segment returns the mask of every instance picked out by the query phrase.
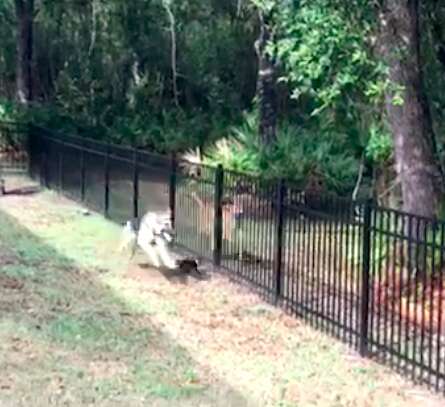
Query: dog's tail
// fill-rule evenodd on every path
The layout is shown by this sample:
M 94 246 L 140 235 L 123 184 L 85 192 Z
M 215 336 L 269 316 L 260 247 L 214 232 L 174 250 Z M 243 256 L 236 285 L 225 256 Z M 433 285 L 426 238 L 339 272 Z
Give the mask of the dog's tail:
M 137 241 L 137 232 L 131 221 L 127 221 L 123 229 L 121 243 L 119 247 L 119 251 L 122 252 L 125 250 L 131 250 L 131 257 L 133 257 L 135 253 L 136 249 Z

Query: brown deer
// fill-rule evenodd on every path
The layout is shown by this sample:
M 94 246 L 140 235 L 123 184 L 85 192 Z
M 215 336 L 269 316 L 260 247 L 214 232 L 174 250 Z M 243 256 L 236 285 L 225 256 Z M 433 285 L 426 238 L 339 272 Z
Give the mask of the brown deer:
M 256 219 L 273 216 L 271 209 L 270 202 L 261 199 L 257 199 L 252 193 L 241 193 L 234 195 L 233 199 L 223 199 L 222 214 L 223 225 L 222 236 L 225 241 L 236 243 L 236 252 L 242 260 L 244 245 L 244 234 L 239 222 L 241 217 L 246 216 L 253 217 Z M 200 198 L 196 193 L 192 193 L 190 197 L 197 203 L 200 212 L 198 228 L 208 236 L 213 236 L 213 228 L 215 215 L 214 210 L 214 202 Z M 212 239 L 212 249 L 214 246 L 214 242 Z
M 200 216 L 199 227 L 203 233 L 212 236 L 213 234 L 213 229 L 215 214 L 214 202 L 200 198 L 194 191 L 191 195 L 192 199 L 196 202 L 199 208 Z M 223 222 L 223 240 L 232 241 L 233 231 L 235 227 L 236 216 L 242 213 L 242 208 L 238 202 L 231 203 L 227 200 L 223 200 L 222 214 Z

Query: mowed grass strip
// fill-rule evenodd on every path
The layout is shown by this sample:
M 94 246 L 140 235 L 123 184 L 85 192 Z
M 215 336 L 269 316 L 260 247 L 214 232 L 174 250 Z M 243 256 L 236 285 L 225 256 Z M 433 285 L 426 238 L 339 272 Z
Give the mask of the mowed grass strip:
M 11 217 L 0 210 L 0 371 L 0 405 L 44 405 L 62 403 L 70 405 L 110 405 L 124 403 L 131 405 L 197 405 L 194 400 L 207 405 L 215 405 L 209 398 L 209 386 L 200 379 L 192 361 L 185 351 L 159 332 L 141 313 L 135 312 L 135 307 L 128 306 L 115 296 L 112 290 L 99 282 L 98 276 L 110 270 L 98 267 L 104 263 L 81 248 L 86 244 L 79 236 L 87 237 L 94 233 L 98 240 L 105 238 L 94 219 L 83 220 L 79 217 L 79 228 L 72 232 L 70 257 L 64 255 L 20 225 Z M 63 229 L 67 223 L 62 221 L 48 228 L 46 235 L 65 247 L 69 237 Z M 80 260 L 78 265 L 72 260 L 77 254 Z M 71 213 L 66 218 L 78 215 Z

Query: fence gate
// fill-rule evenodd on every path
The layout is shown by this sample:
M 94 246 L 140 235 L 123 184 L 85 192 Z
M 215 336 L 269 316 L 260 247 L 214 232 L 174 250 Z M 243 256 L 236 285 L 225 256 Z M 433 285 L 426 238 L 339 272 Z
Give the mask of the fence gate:
M 14 123 L 0 123 L 0 180 L 4 175 L 13 174 L 19 174 L 28 172 L 29 165 L 28 144 L 28 134 L 26 126 L 21 125 Z

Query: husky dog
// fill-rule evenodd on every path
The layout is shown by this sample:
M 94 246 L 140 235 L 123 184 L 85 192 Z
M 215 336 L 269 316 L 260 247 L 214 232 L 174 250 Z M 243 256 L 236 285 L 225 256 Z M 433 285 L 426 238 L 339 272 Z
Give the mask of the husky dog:
M 128 221 L 124 227 L 121 248 L 123 250 L 130 247 L 132 251 L 132 258 L 138 245 L 149 257 L 152 265 L 156 267 L 166 267 L 170 269 L 180 269 L 187 273 L 194 271 L 199 273 L 197 260 L 188 258 L 181 257 L 172 251 L 172 245 L 175 235 L 171 224 L 170 215 L 167 213 L 148 212 L 141 220 L 138 230 L 132 221 Z
M 121 242 L 119 248 L 120 252 L 131 250 L 131 259 L 134 255 L 136 250 L 137 242 L 137 232 L 133 222 L 131 221 L 127 221 L 123 229 L 122 234 Z
M 159 267 L 163 266 L 172 269 L 177 267 L 176 259 L 170 248 L 174 238 L 174 233 L 172 228 L 169 214 L 149 212 L 142 218 L 137 235 L 137 245 L 143 249 L 145 253 L 149 256 L 152 263 L 155 267 Z

